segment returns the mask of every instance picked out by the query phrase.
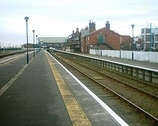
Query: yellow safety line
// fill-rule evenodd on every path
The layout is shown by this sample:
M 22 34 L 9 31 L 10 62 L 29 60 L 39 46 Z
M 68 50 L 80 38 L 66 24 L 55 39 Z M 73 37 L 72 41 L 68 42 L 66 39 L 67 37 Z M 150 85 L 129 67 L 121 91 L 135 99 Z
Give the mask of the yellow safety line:
M 88 118 L 84 112 L 83 111 L 79 104 L 73 95 L 66 83 L 59 72 L 58 71 L 54 65 L 54 64 L 48 56 L 48 55 L 47 53 L 47 58 L 53 74 L 54 76 L 58 87 L 64 102 L 70 118 L 73 126 L 92 126 Z

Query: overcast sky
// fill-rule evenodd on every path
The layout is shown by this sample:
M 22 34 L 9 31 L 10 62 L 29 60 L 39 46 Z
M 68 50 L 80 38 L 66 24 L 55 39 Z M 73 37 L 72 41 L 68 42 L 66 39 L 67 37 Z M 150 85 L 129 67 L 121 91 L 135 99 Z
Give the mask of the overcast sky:
M 1 47 L 6 46 L 15 46 L 20 45 L 26 43 L 26 22 L 24 19 L 25 15 L 29 17 L 28 25 L 29 29 L 29 42 L 33 43 L 32 42 L 32 30 L 35 29 L 35 34 L 41 37 L 66 37 L 72 33 L 72 30 L 76 30 L 77 27 L 80 30 L 88 26 L 89 20 L 90 20 L 96 23 L 96 30 L 105 26 L 106 21 L 110 21 L 111 29 L 118 33 L 122 35 L 132 35 L 132 31 L 131 24 L 135 24 L 134 31 L 134 35 L 136 36 L 141 34 L 141 28 L 150 27 L 150 23 L 152 23 L 152 27 L 156 27 L 158 24 L 158 0 L 0 0 L 0 41 Z

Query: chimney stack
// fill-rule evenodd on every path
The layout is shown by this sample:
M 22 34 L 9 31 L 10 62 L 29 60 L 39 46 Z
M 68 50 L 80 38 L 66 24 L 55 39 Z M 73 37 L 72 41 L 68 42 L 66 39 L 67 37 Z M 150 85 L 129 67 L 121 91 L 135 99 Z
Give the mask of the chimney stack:
M 76 32 L 79 32 L 79 28 L 76 28 Z
M 87 27 L 86 25 L 85 30 L 88 30 L 88 26 Z
M 109 21 L 106 21 L 106 28 L 110 30 L 110 25 Z
M 74 34 L 74 30 L 72 30 L 72 34 Z
M 95 26 L 95 22 L 91 22 L 91 19 L 89 22 L 89 33 L 90 33 L 96 30 Z

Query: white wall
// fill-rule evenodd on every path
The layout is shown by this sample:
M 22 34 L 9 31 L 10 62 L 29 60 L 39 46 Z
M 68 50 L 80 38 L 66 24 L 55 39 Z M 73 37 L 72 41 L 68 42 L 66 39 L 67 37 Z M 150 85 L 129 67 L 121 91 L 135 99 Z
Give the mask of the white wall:
M 127 59 L 131 59 L 132 61 L 132 51 L 112 50 L 100 50 L 90 49 L 90 54 L 97 55 L 105 56 L 114 57 L 120 58 L 121 55 L 121 58 Z M 158 63 L 158 52 L 151 52 L 137 51 L 133 51 L 134 56 L 134 60 L 143 61 L 147 61 L 151 62 Z

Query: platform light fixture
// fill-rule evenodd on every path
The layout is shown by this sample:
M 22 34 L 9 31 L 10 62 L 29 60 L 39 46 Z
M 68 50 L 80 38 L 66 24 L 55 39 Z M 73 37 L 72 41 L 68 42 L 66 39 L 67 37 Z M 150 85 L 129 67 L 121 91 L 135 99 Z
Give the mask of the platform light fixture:
M 33 55 L 35 58 L 35 30 L 32 30 L 33 34 L 33 46 L 34 50 Z
M 27 56 L 26 54 L 27 61 L 27 65 L 29 63 L 29 59 L 28 50 L 28 23 L 29 17 L 25 16 L 27 17 L 24 18 L 26 22 L 26 37 L 27 49 Z
M 36 52 L 35 53 L 37 54 L 37 49 L 36 51 L 37 47 L 37 43 L 38 35 L 36 35 L 36 46 L 35 50 Z
M 37 43 L 38 35 L 36 35 L 36 45 Z
M 132 29 L 132 60 L 134 60 L 134 51 L 133 53 L 134 49 L 134 26 L 136 25 L 133 24 L 131 25 Z

